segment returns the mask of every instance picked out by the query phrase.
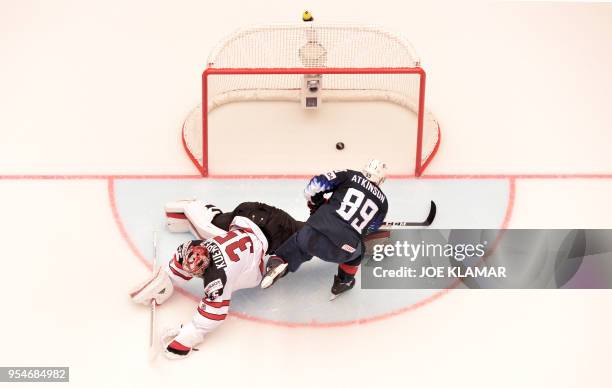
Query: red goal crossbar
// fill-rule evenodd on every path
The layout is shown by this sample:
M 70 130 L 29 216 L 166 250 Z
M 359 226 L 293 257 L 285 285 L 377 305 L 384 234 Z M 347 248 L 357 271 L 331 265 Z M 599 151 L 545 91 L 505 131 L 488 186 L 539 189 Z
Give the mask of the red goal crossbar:
M 209 80 L 209 76 L 236 75 L 249 75 L 316 74 L 413 74 L 419 77 L 418 103 L 417 120 L 415 161 L 414 176 L 420 176 L 432 160 L 439 146 L 440 136 L 440 130 L 435 122 L 435 128 L 437 138 L 434 145 L 429 147 L 425 158 L 423 158 L 423 136 L 425 111 L 425 86 L 426 76 L 424 70 L 419 67 L 373 68 L 219 68 L 209 67 L 202 73 L 202 158 L 200 163 L 190 150 L 184 139 L 182 140 L 190 158 L 204 178 L 209 175 L 208 156 L 208 124 Z

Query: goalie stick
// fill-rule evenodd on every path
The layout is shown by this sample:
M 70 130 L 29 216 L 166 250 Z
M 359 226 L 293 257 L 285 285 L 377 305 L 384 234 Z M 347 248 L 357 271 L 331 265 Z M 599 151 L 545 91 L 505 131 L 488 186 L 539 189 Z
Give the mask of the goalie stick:
M 155 337 L 156 327 L 155 323 L 156 307 L 156 303 L 155 299 L 151 299 L 150 304 L 150 317 L 149 340 L 149 360 L 152 361 L 155 357 Z M 158 259 L 157 246 L 157 231 L 153 231 L 153 251 L 152 272 L 155 274 Z
M 437 208 L 435 202 L 431 200 L 430 204 L 430 208 L 429 213 L 427 217 L 424 221 L 420 222 L 383 222 L 383 223 L 380 229 L 385 230 L 396 229 L 400 229 L 403 227 L 429 226 L 431 225 L 436 216 Z

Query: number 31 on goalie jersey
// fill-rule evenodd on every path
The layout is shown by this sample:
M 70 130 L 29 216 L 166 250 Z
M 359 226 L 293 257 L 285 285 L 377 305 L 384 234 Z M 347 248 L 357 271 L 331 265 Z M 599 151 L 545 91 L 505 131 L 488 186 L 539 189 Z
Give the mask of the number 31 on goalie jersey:
M 365 194 L 362 192 L 354 188 L 349 188 L 346 193 L 341 203 L 340 208 L 335 212 L 351 225 L 357 232 L 361 234 L 363 230 L 378 212 L 379 208 L 371 199 L 365 199 Z
M 248 251 L 248 253 L 252 254 L 254 250 L 253 249 L 253 244 L 249 235 L 245 233 L 241 230 L 232 230 L 224 236 L 217 236 L 212 239 L 218 243 L 220 247 L 231 240 L 235 240 L 225 246 L 225 252 L 228 258 L 232 261 L 236 262 L 240 260 L 242 254 Z

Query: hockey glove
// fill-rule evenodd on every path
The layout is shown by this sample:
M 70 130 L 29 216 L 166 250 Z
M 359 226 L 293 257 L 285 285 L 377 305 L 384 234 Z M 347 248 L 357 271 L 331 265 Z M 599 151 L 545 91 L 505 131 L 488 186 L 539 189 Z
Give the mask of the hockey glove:
M 162 336 L 161 339 L 163 351 L 164 356 L 168 359 L 174 360 L 186 358 L 190 355 L 192 351 L 197 351 L 198 349 L 188 347 L 183 345 L 174 339 L 178 336 L 181 328 L 172 328 L 167 330 Z
M 321 206 L 327 203 L 328 203 L 328 199 L 324 198 L 320 201 L 315 203 L 316 202 L 307 201 L 307 205 L 310 210 L 310 215 L 314 214 Z

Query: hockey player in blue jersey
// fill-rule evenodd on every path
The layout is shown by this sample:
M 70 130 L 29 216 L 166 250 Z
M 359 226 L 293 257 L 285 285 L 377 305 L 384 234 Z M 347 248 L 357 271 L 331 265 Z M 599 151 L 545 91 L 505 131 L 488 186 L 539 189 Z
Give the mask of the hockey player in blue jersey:
M 339 264 L 338 273 L 334 277 L 333 285 L 331 290 L 334 297 L 352 288 L 355 283 L 355 275 L 364 253 L 363 237 L 375 231 L 383 224 L 388 208 L 388 199 L 379 187 L 385 180 L 386 166 L 382 161 L 372 160 L 360 171 L 350 170 L 333 171 L 313 177 L 304 191 L 311 214 L 305 225 L 280 246 L 269 260 L 266 268 L 267 272 L 261 283 L 261 288 L 267 288 L 288 272 L 296 272 L 301 264 L 316 256 L 323 260 Z M 332 193 L 326 200 L 324 194 Z

